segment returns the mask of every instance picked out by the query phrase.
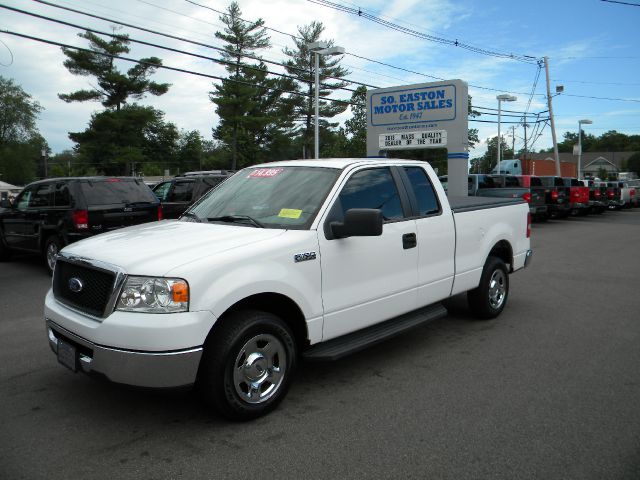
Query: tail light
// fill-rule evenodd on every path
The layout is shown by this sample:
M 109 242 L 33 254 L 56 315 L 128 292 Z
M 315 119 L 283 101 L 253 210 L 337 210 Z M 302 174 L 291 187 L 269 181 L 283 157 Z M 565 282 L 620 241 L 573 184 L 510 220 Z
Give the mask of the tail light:
M 610 191 L 607 191 L 607 194 L 609 199 L 613 199 L 614 197 L 614 192 L 612 190 L 608 190 Z
M 531 193 L 529 192 L 525 192 L 522 196 L 522 197 L 527 203 L 531 203 Z
M 158 221 L 163 220 L 163 212 L 162 207 L 163 206 L 159 205 L 157 211 L 157 216 Z
M 634 190 L 636 189 L 632 189 L 631 191 L 630 189 L 630 195 L 631 197 L 635 196 L 636 191 Z
M 87 210 L 74 210 L 72 214 L 72 218 L 74 226 L 76 230 L 85 230 L 89 228 L 88 223 L 89 223 L 88 212 Z
M 576 199 L 579 199 L 580 195 L 580 192 L 576 190 L 577 191 L 570 192 L 572 193 L 572 197 Z
M 595 190 L 594 193 L 594 197 L 597 199 L 601 198 L 601 192 L 599 190 Z
M 531 212 L 527 213 L 527 221 L 526 234 L 526 238 L 530 238 L 531 232 Z
M 552 201 L 557 201 L 558 199 L 558 191 L 554 190 L 552 191 L 551 192 L 551 197 Z

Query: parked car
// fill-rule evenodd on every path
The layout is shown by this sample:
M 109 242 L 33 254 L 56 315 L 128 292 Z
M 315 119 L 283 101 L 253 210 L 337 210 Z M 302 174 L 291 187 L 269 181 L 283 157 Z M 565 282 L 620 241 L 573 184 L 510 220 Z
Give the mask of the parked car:
M 529 190 L 522 196 L 529 205 L 532 218 L 543 221 L 548 219 L 549 213 L 549 208 L 546 202 L 546 190 L 541 181 L 537 176 L 527 175 L 520 175 L 516 176 L 501 176 L 502 180 L 502 184 L 506 187 L 520 187 Z
M 206 402 L 231 419 L 253 419 L 274 409 L 286 394 L 300 356 L 310 361 L 335 360 L 447 314 L 440 301 L 466 291 L 471 313 L 482 319 L 496 318 L 504 309 L 509 295 L 509 274 L 526 267 L 531 257 L 529 208 L 522 199 L 467 197 L 447 198 L 432 168 L 425 162 L 388 159 L 324 159 L 271 163 L 248 168 L 236 174 L 194 205 L 179 221 L 142 225 L 123 232 L 104 235 L 64 248 L 56 266 L 52 286 L 46 297 L 44 314 L 49 344 L 63 366 L 121 383 L 147 387 L 177 387 L 198 383 Z
M 599 187 L 593 179 L 585 179 L 580 181 L 583 185 L 589 189 L 589 213 L 602 214 L 606 209 L 607 211 L 608 202 L 606 198 L 606 190 L 604 196 L 600 186 Z
M 218 170 L 214 171 L 207 171 L 189 172 L 166 181 L 159 183 L 153 187 L 153 191 L 160 201 L 162 202 L 164 217 L 168 219 L 175 219 L 180 217 L 194 202 L 200 198 L 211 189 L 215 187 L 228 178 L 233 173 L 225 170 Z
M 27 185 L 20 193 L 12 204 L 4 200 L 0 212 L 0 259 L 9 256 L 12 251 L 40 252 L 45 259 L 48 269 L 52 272 L 55 265 L 57 254 L 65 246 L 83 238 L 123 227 L 162 219 L 162 211 L 160 203 L 149 188 L 139 179 L 128 177 L 70 177 L 41 180 Z
M 548 211 L 551 218 L 566 218 L 571 213 L 570 194 L 569 187 L 566 187 L 562 178 L 553 176 L 541 176 L 538 177 L 545 188 L 545 200 L 548 207 Z
M 571 208 L 570 214 L 575 215 L 584 215 L 588 214 L 590 209 L 589 202 L 589 189 L 581 181 L 576 178 L 570 177 L 562 177 L 565 186 L 569 188 L 569 200 Z

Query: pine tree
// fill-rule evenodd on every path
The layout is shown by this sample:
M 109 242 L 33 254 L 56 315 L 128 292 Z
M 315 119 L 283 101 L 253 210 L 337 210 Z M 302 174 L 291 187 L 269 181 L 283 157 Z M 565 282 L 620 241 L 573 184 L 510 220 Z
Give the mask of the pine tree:
M 314 68 L 315 60 L 307 45 L 320 39 L 325 27 L 321 22 L 313 21 L 309 25 L 298 27 L 299 38 L 294 39 L 296 49 L 285 48 L 283 52 L 290 58 L 286 63 L 287 72 L 298 79 L 297 90 L 306 95 L 306 97 L 300 96 L 293 99 L 295 118 L 299 125 L 298 132 L 303 138 L 303 156 L 306 158 L 310 157 L 311 147 L 313 140 L 313 121 L 315 113 L 314 100 L 314 85 L 315 81 Z M 342 57 L 329 57 L 321 55 L 319 59 L 319 72 L 320 82 L 319 97 L 326 97 L 333 91 L 349 84 L 340 79 L 351 73 L 339 65 Z M 332 118 L 346 110 L 348 104 L 333 102 L 321 101 L 319 107 L 319 114 L 321 118 Z M 338 124 L 320 120 L 323 128 L 334 127 Z M 330 47 L 334 44 L 333 40 L 326 41 Z
M 119 111 L 129 98 L 140 99 L 147 93 L 158 96 L 167 93 L 170 84 L 152 82 L 149 78 L 163 62 L 157 57 L 144 58 L 124 74 L 115 67 L 115 57 L 130 52 L 129 46 L 130 41 L 128 35 L 115 35 L 108 41 L 90 32 L 77 34 L 82 38 L 88 40 L 90 52 L 66 48 L 61 49 L 67 58 L 63 65 L 74 75 L 97 77 L 97 87 L 90 90 L 80 90 L 67 94 L 58 94 L 59 98 L 67 102 L 100 101 L 104 107 L 109 109 L 114 108 Z
M 239 138 L 243 133 L 259 120 L 249 114 L 256 111 L 256 100 L 261 89 L 258 82 L 266 82 L 266 75 L 262 75 L 261 70 L 266 70 L 261 61 L 257 65 L 247 61 L 257 56 L 256 52 L 271 45 L 262 19 L 252 22 L 247 22 L 241 18 L 241 11 L 238 5 L 234 0 L 229 6 L 226 13 L 219 18 L 225 25 L 224 31 L 215 33 L 215 37 L 225 42 L 222 58 L 227 63 L 226 68 L 229 74 L 228 79 L 223 80 L 221 84 L 214 84 L 215 91 L 210 92 L 210 100 L 217 105 L 216 112 L 220 118 L 220 123 L 214 131 L 214 137 L 228 145 L 231 149 L 231 169 L 236 170 L 238 163 L 239 144 L 244 142 Z

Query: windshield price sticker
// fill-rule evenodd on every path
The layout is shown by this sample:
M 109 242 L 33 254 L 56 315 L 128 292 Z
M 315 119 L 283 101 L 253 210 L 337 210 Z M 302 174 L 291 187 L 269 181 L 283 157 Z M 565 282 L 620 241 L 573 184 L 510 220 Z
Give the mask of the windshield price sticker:
M 447 143 L 447 130 L 428 130 L 424 131 L 419 131 L 408 133 L 401 133 L 379 134 L 379 148 L 384 149 L 421 148 L 428 147 L 446 147 Z
M 257 169 L 252 171 L 248 176 L 248 178 L 269 178 L 274 177 L 281 173 L 285 169 L 281 168 L 263 168 Z

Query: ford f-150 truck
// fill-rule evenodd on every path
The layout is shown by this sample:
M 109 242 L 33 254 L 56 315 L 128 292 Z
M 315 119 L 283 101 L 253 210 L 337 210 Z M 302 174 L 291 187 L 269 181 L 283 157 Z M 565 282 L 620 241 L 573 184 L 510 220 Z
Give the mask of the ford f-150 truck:
M 59 362 L 74 371 L 82 371 L 120 383 L 145 387 L 176 387 L 197 384 L 206 401 L 224 415 L 236 419 L 251 419 L 271 411 L 284 397 L 300 357 L 310 360 L 334 360 L 446 314 L 440 301 L 466 291 L 471 312 L 482 319 L 497 317 L 505 307 L 509 293 L 509 274 L 525 267 L 531 258 L 529 206 L 521 199 L 462 197 L 448 199 L 432 168 L 424 162 L 381 159 L 325 159 L 269 163 L 240 171 L 200 199 L 178 220 L 167 220 L 102 235 L 70 245 L 60 252 L 44 311 L 49 343 Z

